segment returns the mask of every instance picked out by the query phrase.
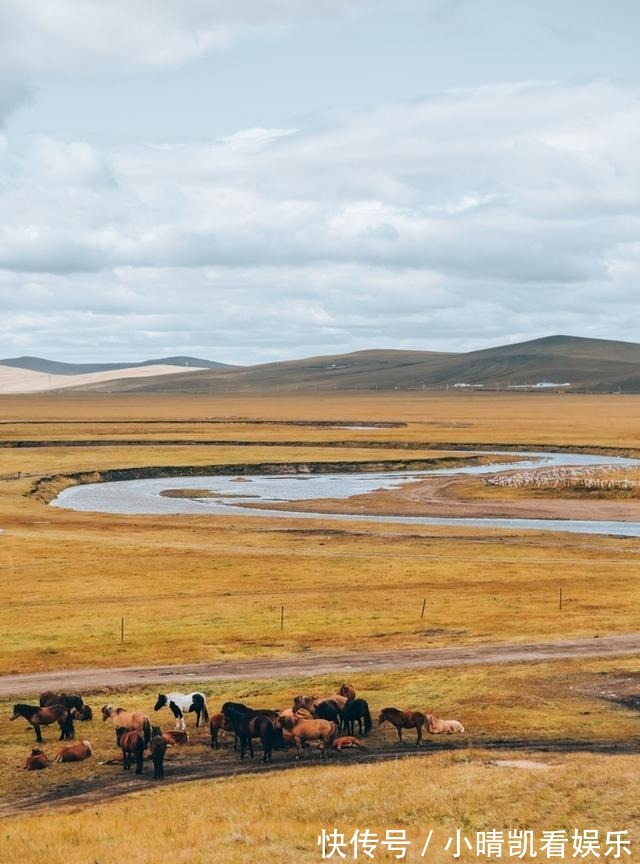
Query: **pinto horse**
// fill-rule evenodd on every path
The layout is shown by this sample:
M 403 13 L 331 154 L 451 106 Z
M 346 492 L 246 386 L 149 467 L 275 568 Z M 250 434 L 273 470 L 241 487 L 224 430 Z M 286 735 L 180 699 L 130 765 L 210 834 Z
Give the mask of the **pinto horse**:
M 357 698 L 348 701 L 342 716 L 345 729 L 350 736 L 355 735 L 355 723 L 358 722 L 358 735 L 367 734 L 371 731 L 372 723 L 371 717 L 367 701 L 361 698 Z
M 403 711 L 393 707 L 382 709 L 377 723 L 381 725 L 385 722 L 389 722 L 396 727 L 400 743 L 404 744 L 402 733 L 402 729 L 408 729 L 415 728 L 417 732 L 417 738 L 416 747 L 420 748 L 421 744 L 423 727 L 426 721 L 426 715 L 417 711 Z
M 69 711 L 64 705 L 56 705 L 45 707 L 34 706 L 20 703 L 13 706 L 13 711 L 10 717 L 11 722 L 21 716 L 35 729 L 36 743 L 43 743 L 40 727 L 57 722 L 61 730 L 59 740 L 70 740 L 74 735 L 73 721 Z
M 102 716 L 103 722 L 110 718 L 116 733 L 116 746 L 120 746 L 120 741 L 123 731 L 135 730 L 143 737 L 145 748 L 148 744 L 151 736 L 151 725 L 148 716 L 140 711 L 128 711 L 122 708 L 111 705 L 106 705 L 102 707 Z
M 205 693 L 200 692 L 196 692 L 185 694 L 178 692 L 174 692 L 166 694 L 159 694 L 153 710 L 158 711 L 167 705 L 176 719 L 176 729 L 186 730 L 186 722 L 184 716 L 185 713 L 196 713 L 196 727 L 200 727 L 201 718 L 205 724 L 209 722 L 209 715 L 207 709 Z

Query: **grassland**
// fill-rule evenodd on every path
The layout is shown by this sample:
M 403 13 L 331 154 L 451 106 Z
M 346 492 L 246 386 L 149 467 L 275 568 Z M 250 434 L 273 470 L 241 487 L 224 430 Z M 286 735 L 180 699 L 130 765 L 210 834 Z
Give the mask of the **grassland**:
M 0 399 L 0 447 L 0 475 L 21 474 L 0 482 L 0 673 L 304 654 L 313 651 L 410 648 L 637 632 L 640 618 L 637 582 L 640 540 L 339 522 L 224 517 L 114 516 L 55 510 L 29 491 L 44 476 L 130 467 L 321 461 L 339 462 L 440 456 L 451 445 L 511 444 L 640 452 L 640 396 L 393 394 L 292 397 L 38 396 Z M 635 756 L 549 752 L 547 769 L 496 767 L 492 740 L 571 740 L 627 745 L 637 739 L 637 715 L 630 708 L 597 698 L 595 687 L 617 669 L 633 680 L 634 661 L 597 662 L 359 676 L 358 685 L 375 707 L 396 702 L 459 717 L 471 731 L 471 748 L 395 764 L 314 768 L 301 774 L 204 781 L 136 795 L 134 799 L 95 804 L 81 813 L 13 817 L 0 825 L 0 839 L 6 859 L 155 862 L 181 826 L 183 861 L 261 862 L 295 854 L 300 861 L 319 861 L 316 836 L 332 820 L 346 827 L 437 829 L 512 826 L 516 819 L 538 829 L 569 826 L 640 829 L 640 803 L 633 778 Z M 60 774 L 30 775 L 19 771 L 33 734 L 3 719 L 0 755 L 0 793 L 27 797 L 59 781 Z M 286 704 L 295 689 L 335 686 L 335 680 L 288 681 L 206 686 L 215 704 L 227 696 Z M 335 428 L 337 421 L 400 421 L 399 428 Z M 67 766 L 66 783 L 87 782 L 97 769 L 90 765 Z M 147 707 L 154 694 L 149 691 L 103 695 Z M 87 735 L 106 753 L 109 729 L 94 721 Z M 375 732 L 372 747 L 392 746 L 391 732 Z M 189 753 L 215 760 L 200 742 Z M 105 789 L 115 767 L 103 767 Z M 125 642 L 120 644 L 120 618 L 125 617 Z M 286 609 L 284 629 L 280 630 L 280 607 Z M 132 844 L 132 821 L 141 828 Z

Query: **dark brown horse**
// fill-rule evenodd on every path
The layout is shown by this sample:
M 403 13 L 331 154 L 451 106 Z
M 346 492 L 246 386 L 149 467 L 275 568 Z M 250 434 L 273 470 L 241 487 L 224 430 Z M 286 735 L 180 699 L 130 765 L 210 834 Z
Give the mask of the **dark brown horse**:
M 136 731 L 123 731 L 119 740 L 123 755 L 123 766 L 124 770 L 130 770 L 132 761 L 135 757 L 136 767 L 135 774 L 142 774 L 143 768 L 144 751 L 146 747 L 146 743 L 143 735 Z
M 233 732 L 233 728 L 229 720 L 226 719 L 223 713 L 212 714 L 210 718 L 209 725 L 211 740 L 211 749 L 219 749 L 219 732 Z
M 356 699 L 356 693 L 354 688 L 352 684 L 348 683 L 343 683 L 338 691 L 338 694 L 344 697 L 349 701 Z
M 417 739 L 416 746 L 420 748 L 421 744 L 423 727 L 426 721 L 426 715 L 417 711 L 402 711 L 394 707 L 390 707 L 382 710 L 379 716 L 378 722 L 381 726 L 384 722 L 388 722 L 396 727 L 400 743 L 404 744 L 402 733 L 402 729 L 411 729 L 415 728 L 417 732 Z
M 68 710 L 75 709 L 81 712 L 84 707 L 84 702 L 81 696 L 77 694 L 68 694 L 64 692 L 46 691 L 40 695 L 39 700 L 40 707 L 47 707 L 58 704 L 64 705 Z
M 58 722 L 61 732 L 59 740 L 70 740 L 74 735 L 73 722 L 69 710 L 63 705 L 55 705 L 43 708 L 19 703 L 13 706 L 13 711 L 10 717 L 11 722 L 21 716 L 34 728 L 37 742 L 43 743 L 40 727 Z
M 164 768 L 163 766 L 165 753 L 168 745 L 167 741 L 158 728 L 158 734 L 154 734 L 149 745 L 150 753 L 154 766 L 154 779 L 164 779 Z
M 31 771 L 42 770 L 50 765 L 50 761 L 44 751 L 38 748 L 34 748 L 25 763 L 24 770 Z
M 361 698 L 357 698 L 348 701 L 342 716 L 344 727 L 348 735 L 355 736 L 355 723 L 358 722 L 358 735 L 367 734 L 371 731 L 372 723 L 369 707 L 367 701 Z

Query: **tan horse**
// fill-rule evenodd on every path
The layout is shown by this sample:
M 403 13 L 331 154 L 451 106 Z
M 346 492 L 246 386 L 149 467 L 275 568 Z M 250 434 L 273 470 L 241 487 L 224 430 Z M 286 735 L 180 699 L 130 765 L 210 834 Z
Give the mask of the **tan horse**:
M 465 732 L 464 726 L 458 721 L 453 719 L 445 720 L 438 717 L 434 714 L 426 714 L 426 728 L 428 733 L 433 734 L 453 734 Z
M 144 738 L 145 748 L 149 743 L 151 735 L 151 724 L 148 716 L 140 711 L 128 711 L 125 709 L 111 705 L 106 705 L 102 707 L 102 716 L 103 722 L 110 718 L 116 733 L 116 743 L 119 747 L 122 730 L 128 731 L 132 730 L 136 731 Z
M 417 732 L 417 739 L 416 746 L 420 748 L 422 737 L 422 729 L 426 722 L 426 716 L 422 712 L 414 711 L 402 711 L 394 707 L 390 707 L 382 710 L 379 716 L 378 722 L 381 726 L 384 722 L 388 722 L 396 727 L 400 743 L 404 744 L 402 734 L 402 730 L 415 728 Z
M 338 730 L 337 724 L 331 721 L 319 719 L 311 719 L 297 716 L 291 726 L 291 719 L 288 713 L 283 712 L 275 722 L 282 729 L 288 729 L 292 734 L 297 750 L 297 759 L 301 759 L 303 755 L 303 747 L 308 745 L 312 741 L 318 741 L 322 752 L 322 758 L 326 759 Z
M 366 752 L 367 748 L 359 741 L 359 739 L 353 736 L 344 736 L 337 738 L 333 741 L 333 749 L 340 751 L 344 749 L 356 748 Z

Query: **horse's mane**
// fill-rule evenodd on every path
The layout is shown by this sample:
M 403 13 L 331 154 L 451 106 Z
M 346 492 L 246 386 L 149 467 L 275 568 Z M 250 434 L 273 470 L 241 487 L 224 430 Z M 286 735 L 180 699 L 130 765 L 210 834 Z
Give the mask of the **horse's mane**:
M 35 712 L 40 710 L 40 706 L 35 706 L 24 703 L 17 703 L 14 707 L 14 711 L 25 710 L 30 712 L 31 714 Z

